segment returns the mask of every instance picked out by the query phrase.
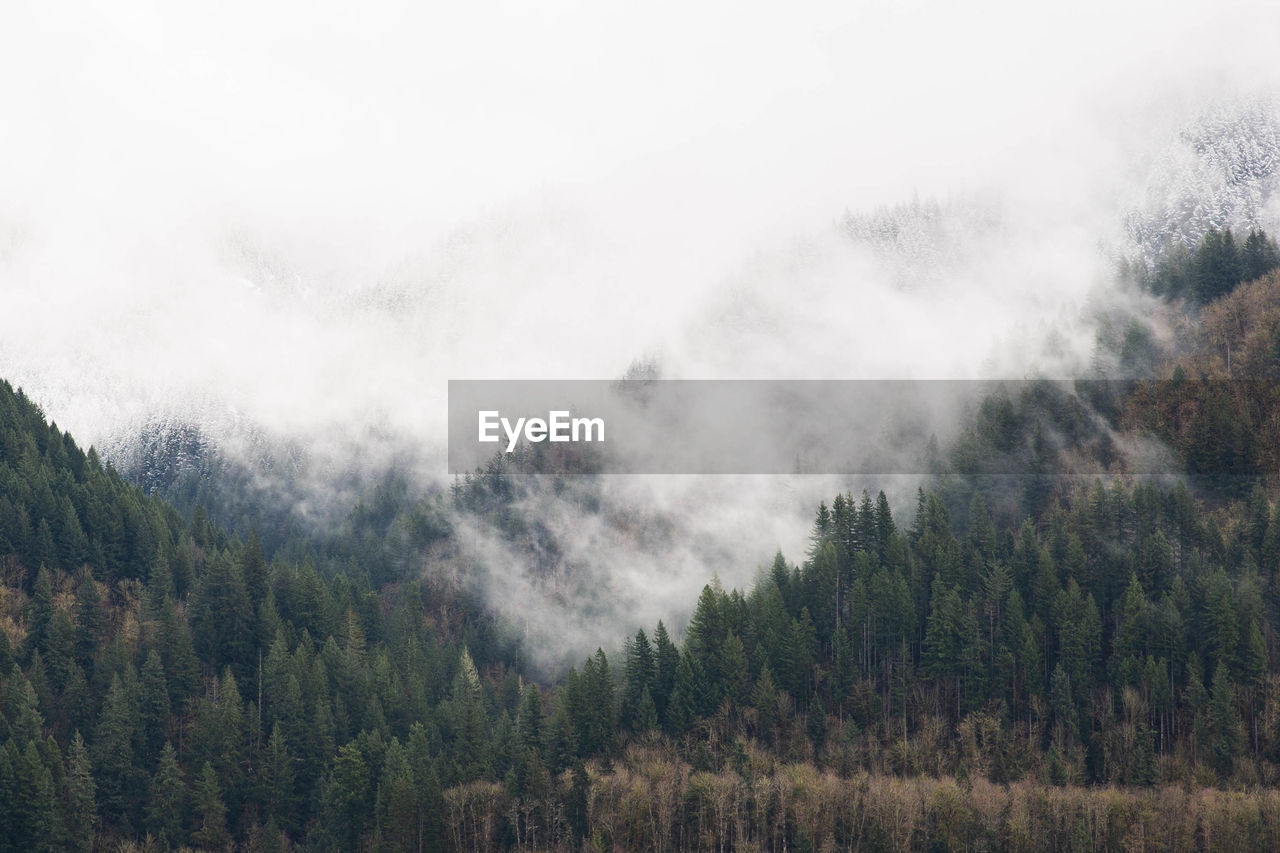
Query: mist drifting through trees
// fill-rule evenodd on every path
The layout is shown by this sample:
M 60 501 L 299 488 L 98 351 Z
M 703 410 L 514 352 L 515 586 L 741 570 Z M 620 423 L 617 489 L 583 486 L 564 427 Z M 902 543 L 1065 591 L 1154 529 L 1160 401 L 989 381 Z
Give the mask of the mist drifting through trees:
M 0 851 L 684 851 L 1280 849 L 1280 102 L 1270 11 L 1257 4 L 923 6 L 806 3 L 791 8 L 588 4 L 476 7 L 221 4 L 218 10 L 94 4 L 0 10 L 0 580 Z M 882 458 L 878 476 L 608 476 L 536 473 L 528 454 L 499 452 L 467 474 L 445 474 L 446 379 L 1010 379 L 1007 389 L 959 396 L 909 419 L 870 405 L 833 425 L 837 452 Z M 895 475 L 893 453 L 925 446 L 923 471 Z

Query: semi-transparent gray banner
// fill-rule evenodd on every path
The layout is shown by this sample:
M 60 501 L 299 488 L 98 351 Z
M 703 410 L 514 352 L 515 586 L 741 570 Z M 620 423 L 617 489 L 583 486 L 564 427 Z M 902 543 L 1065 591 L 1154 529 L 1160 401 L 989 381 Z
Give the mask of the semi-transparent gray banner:
M 499 455 L 519 463 L 521 470 L 537 473 L 692 474 L 936 474 L 943 468 L 1019 475 L 1030 464 L 1078 475 L 1169 472 L 1173 464 L 1172 447 L 1196 458 L 1206 474 L 1241 474 L 1242 444 L 1261 439 L 1247 422 L 1247 400 L 1275 392 L 1275 383 L 1177 381 L 1022 380 L 1008 381 L 899 380 L 730 381 L 716 380 L 452 380 L 449 384 L 449 471 L 459 474 L 482 468 Z

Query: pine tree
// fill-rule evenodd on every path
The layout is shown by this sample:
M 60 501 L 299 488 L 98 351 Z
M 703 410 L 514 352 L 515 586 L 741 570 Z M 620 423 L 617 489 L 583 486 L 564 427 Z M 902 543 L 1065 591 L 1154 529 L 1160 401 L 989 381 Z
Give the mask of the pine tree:
M 206 761 L 198 778 L 193 792 L 194 830 L 191 835 L 192 843 L 213 850 L 223 849 L 229 846 L 231 840 L 226 825 L 227 808 L 223 800 L 217 774 L 212 764 Z
M 356 841 L 364 830 L 370 811 L 370 772 L 368 764 L 355 744 L 349 743 L 339 749 L 329 783 L 326 800 L 329 810 L 328 818 L 333 822 L 334 833 L 341 843 L 342 849 L 356 850 Z
M 675 680 L 664 721 L 664 730 L 674 738 L 687 733 L 695 717 L 695 697 L 697 693 L 697 679 L 694 672 L 691 654 L 687 650 L 680 655 L 675 674 Z
M 521 744 L 526 749 L 540 749 L 543 741 L 543 714 L 541 700 L 537 686 L 531 684 L 525 687 L 517 720 L 517 728 Z
M 14 848 L 10 841 L 15 835 L 14 820 L 16 813 L 16 800 L 18 795 L 15 763 L 17 758 L 17 747 L 11 738 L 0 742 L 0 853 L 10 853 Z M 3 715 L 0 715 L 0 725 L 4 722 Z
M 1205 600 L 1206 637 L 1210 659 L 1217 665 L 1231 665 L 1234 661 L 1240 640 L 1239 615 L 1235 594 L 1231 581 L 1220 567 L 1210 575 L 1206 587 Z
M 76 661 L 84 671 L 91 676 L 95 657 L 103 636 L 105 618 L 103 613 L 100 593 L 91 573 L 86 570 L 80 577 L 76 590 L 76 598 L 74 614 L 78 630 L 76 636 Z
M 1273 239 L 1268 238 L 1265 231 L 1251 229 L 1244 243 L 1242 253 L 1243 280 L 1252 281 L 1262 277 L 1280 265 L 1280 250 Z
M 251 531 L 248 539 L 240 555 L 240 568 L 250 605 L 256 610 L 258 606 L 265 598 L 268 586 L 267 581 L 267 569 L 261 546 L 256 531 Z
M 326 767 L 334 754 L 336 747 L 336 739 L 334 719 L 331 703 L 327 697 L 320 697 L 316 702 L 309 726 L 304 729 L 302 755 L 303 769 L 298 778 L 303 787 L 302 794 L 304 798 L 308 796 L 314 787 L 319 785 Z
M 776 744 L 777 729 L 779 721 L 778 704 L 778 693 L 769 667 L 766 662 L 762 667 L 760 676 L 753 691 L 752 700 L 757 715 L 759 736 L 770 746 Z
M 69 497 L 63 497 L 56 540 L 58 564 L 69 570 L 77 568 L 85 561 L 87 554 L 87 539 Z
M 378 823 L 378 836 L 393 850 L 415 850 L 417 813 L 417 796 L 412 772 L 406 752 L 397 739 L 393 738 L 387 750 L 376 796 L 376 812 Z
M 634 732 L 641 695 L 647 690 L 652 690 L 655 685 L 656 665 L 652 648 L 643 629 L 639 629 L 627 648 L 624 666 L 623 723 Z
M 227 666 L 219 685 L 217 697 L 215 730 L 212 742 L 214 746 L 214 764 L 228 804 L 238 803 L 244 779 L 244 770 L 248 762 L 249 741 L 247 735 L 247 724 L 243 702 L 233 672 Z
M 1210 733 L 1209 694 L 1204 685 L 1202 665 L 1197 655 L 1193 652 L 1188 659 L 1186 667 L 1184 702 L 1191 718 L 1191 727 L 1193 755 L 1197 757 L 1201 748 L 1209 745 Z
M 643 735 L 656 730 L 658 726 L 658 719 L 655 705 L 650 690 L 646 687 L 641 696 L 640 702 L 636 712 L 633 730 L 637 733 Z
M 1230 292 L 1241 280 L 1245 272 L 1235 241 L 1230 229 L 1223 231 L 1212 229 L 1205 235 L 1195 256 L 1195 274 L 1196 296 L 1201 303 L 1208 303 Z
M 804 573 L 805 598 L 803 603 L 813 619 L 819 642 L 829 641 L 836 628 L 838 611 L 841 605 L 841 590 L 839 578 L 839 560 L 835 546 L 829 542 L 822 548 Z
M 3 676 L 10 672 L 14 665 L 13 650 L 7 633 L 0 631 L 0 676 Z
M 168 677 L 171 704 L 177 709 L 188 698 L 196 694 L 200 686 L 200 664 L 195 652 L 193 639 L 187 621 L 178 617 L 172 601 L 165 600 L 164 611 L 160 621 L 160 649 L 163 668 Z
M 59 567 L 60 563 L 57 549 L 49 522 L 46 517 L 40 516 L 32 542 L 32 547 L 27 564 L 39 566 L 41 571 L 47 571 L 47 566 Z
M 1058 594 L 1054 613 L 1057 626 L 1059 658 L 1078 696 L 1085 696 L 1094 684 L 1093 674 L 1101 639 L 1101 621 L 1091 594 L 1083 597 L 1079 585 L 1071 578 L 1065 590 Z
M 170 707 L 167 682 L 159 654 L 153 649 L 148 654 L 141 673 L 141 692 L 140 719 L 142 730 L 142 759 L 146 767 L 151 767 L 158 756 L 162 745 L 167 739 L 167 731 Z
M 811 671 L 815 661 L 817 649 L 816 631 L 807 609 L 803 608 L 799 619 L 793 620 L 790 632 L 784 644 L 784 657 L 786 664 L 786 679 L 784 686 L 803 706 L 807 706 L 810 693 Z
M 590 779 L 583 764 L 579 762 L 573 766 L 569 793 L 566 799 L 566 819 L 575 847 L 580 846 L 589 832 L 589 798 L 591 786 Z
M 275 724 L 272 729 L 262 761 L 261 771 L 265 813 L 276 821 L 281 828 L 290 831 L 296 826 L 297 799 L 294 767 L 295 761 L 288 749 L 287 742 L 279 724 Z
M 882 489 L 877 496 L 875 514 L 875 525 L 877 536 L 878 557 L 883 561 L 887 555 L 891 538 L 896 530 L 888 500 Z
M 1173 550 L 1163 531 L 1159 530 L 1143 539 L 1137 551 L 1137 573 L 1143 588 L 1157 593 L 1166 589 L 1173 572 L 1174 564 Z
M 130 695 L 119 675 L 114 675 L 108 690 L 94 738 L 94 775 L 98 783 L 99 799 L 102 815 L 108 822 L 128 832 L 139 799 L 140 787 L 136 757 L 136 747 L 140 738 L 140 725 L 136 699 Z
M 75 659 L 75 649 L 76 631 L 69 616 L 59 608 L 54 613 L 49 625 L 43 654 L 47 670 L 50 675 L 53 688 L 59 692 L 63 691 L 73 678 L 72 670 L 79 668 Z
M 778 550 L 770 569 L 769 576 L 782 600 L 785 609 L 790 610 L 794 598 L 791 588 L 791 574 L 781 550 Z
M 820 501 L 816 516 L 815 522 L 810 534 L 809 557 L 814 557 L 822 550 L 824 546 L 832 541 L 834 535 L 833 522 L 833 516 L 824 501 Z M 785 574 L 785 562 L 779 549 L 775 557 L 774 566 L 775 575 L 780 563 Z M 843 507 L 843 496 L 837 496 L 837 500 Z
M 1055 718 L 1063 733 L 1074 736 L 1077 728 L 1076 707 L 1070 677 L 1060 661 L 1055 667 L 1050 682 L 1050 702 Z
M 668 702 L 674 688 L 680 655 L 679 650 L 670 639 L 667 630 L 660 619 L 655 629 L 654 638 L 655 675 L 654 679 L 653 697 L 660 721 L 665 721 Z
M 742 642 L 736 634 L 730 634 L 724 644 L 722 656 L 723 660 L 724 698 L 734 709 L 746 706 L 749 699 L 751 685 L 749 678 L 747 656 Z
M 461 653 L 458 670 L 452 685 L 447 715 L 453 738 L 450 751 L 458 781 L 468 782 L 484 778 L 491 772 L 490 735 L 487 715 L 481 700 L 482 689 L 479 677 L 469 652 L 464 648 Z
M 37 741 L 41 738 L 44 721 L 38 707 L 38 698 L 30 681 L 15 664 L 11 671 L 7 692 L 9 724 L 9 735 L 15 743 L 24 744 L 29 741 Z
M 1135 739 L 1135 751 L 1133 769 L 1131 775 L 1132 784 L 1143 786 L 1150 786 L 1156 784 L 1159 780 L 1159 775 L 1155 760 L 1154 735 L 1150 727 L 1145 722 L 1141 722 L 1136 726 Z
M 159 618 L 161 607 L 166 600 L 175 597 L 174 579 L 168 556 L 163 548 L 158 548 L 153 563 L 151 573 L 147 582 L 147 606 L 153 618 Z
M 562 689 L 560 696 L 560 706 L 550 718 L 546 732 L 543 753 L 549 766 L 557 772 L 564 770 L 576 760 L 577 752 L 577 742 L 565 703 L 565 695 Z
M 407 756 L 413 776 L 416 801 L 414 826 L 417 850 L 435 850 L 444 848 L 444 802 L 439 778 L 430 754 L 430 746 L 423 726 L 416 722 L 411 729 L 407 750 Z
M 959 659 L 959 624 L 962 612 L 962 604 L 958 591 L 944 588 L 940 577 L 935 576 L 930 611 L 926 621 L 926 628 L 922 652 L 923 673 L 932 678 L 939 679 L 955 674 L 955 666 Z
M 67 755 L 67 768 L 65 786 L 65 806 L 64 833 L 66 845 L 69 849 L 80 851 L 92 850 L 97 813 L 95 798 L 96 787 L 92 775 L 90 757 L 78 729 L 74 733 Z
M 27 741 L 23 749 L 17 750 L 16 742 L 10 741 L 10 754 L 13 770 L 9 822 L 9 843 L 19 850 L 41 851 L 51 849 L 56 838 L 57 818 L 54 783 L 51 773 L 42 760 L 35 741 Z
M 515 726 L 508 711 L 504 708 L 495 723 L 490 741 L 491 766 L 493 778 L 504 779 L 516 764 L 519 756 L 525 753 L 518 742 Z
M 202 657 L 213 662 L 219 671 L 230 664 L 243 678 L 248 675 L 255 660 L 252 655 L 256 634 L 254 623 L 255 610 L 251 605 L 239 564 L 231 560 L 225 552 L 219 551 L 208 559 L 199 586 L 193 618 L 195 646 Z
M 825 713 L 820 703 L 815 702 L 810 708 L 806 720 L 806 731 L 814 752 L 814 760 L 820 767 L 822 762 L 822 754 L 826 741 L 827 722 Z
M 609 754 L 615 749 L 618 720 L 616 689 L 606 656 L 602 649 L 597 649 L 596 654 L 585 662 L 581 684 L 585 694 L 581 700 L 586 710 L 584 717 L 585 741 L 580 741 L 583 747 L 582 755 Z
M 27 647 L 28 659 L 31 651 L 45 647 L 49 626 L 54 614 L 55 607 L 53 600 L 52 577 L 48 569 L 42 563 L 36 575 L 31 598 L 26 610 L 25 621 L 28 628 Z
M 685 647 L 704 668 L 711 681 L 718 682 L 721 674 L 718 667 L 720 648 L 728 631 L 722 608 L 723 592 L 718 581 L 703 587 L 688 628 Z
M 184 814 L 186 806 L 186 788 L 178 762 L 176 753 L 170 742 L 166 741 L 160 752 L 156 771 L 151 780 L 146 817 L 146 826 L 149 832 L 163 844 L 176 847 L 181 845 L 185 837 L 183 831 Z
M 838 704 L 843 703 L 855 684 L 857 677 L 857 667 L 856 658 L 848 630 L 843 624 L 833 638 L 833 679 L 831 684 L 833 700 Z
M 1212 696 L 1210 708 L 1210 721 L 1214 737 L 1213 750 L 1216 769 L 1224 777 L 1230 774 L 1240 739 L 1241 722 L 1236 704 L 1235 688 L 1230 679 L 1227 666 L 1219 663 L 1215 668 L 1212 687 Z
M 1146 618 L 1147 600 L 1136 572 L 1130 574 L 1129 584 L 1119 604 L 1118 627 L 1113 647 L 1113 658 L 1138 657 L 1144 652 L 1149 630 Z

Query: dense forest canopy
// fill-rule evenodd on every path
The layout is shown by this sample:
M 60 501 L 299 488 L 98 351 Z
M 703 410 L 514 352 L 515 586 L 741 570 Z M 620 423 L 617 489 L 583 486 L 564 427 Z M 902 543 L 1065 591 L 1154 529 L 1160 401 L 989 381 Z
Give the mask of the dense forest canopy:
M 280 538 L 265 552 L 256 534 L 227 532 L 199 504 L 184 513 L 129 481 L 58 429 L 24 393 L 0 382 L 0 850 L 127 848 L 378 850 L 580 849 L 760 849 L 1114 846 L 1142 831 L 1170 847 L 1226 837 L 1253 849 L 1280 844 L 1280 800 L 1270 788 L 1280 779 L 1280 507 L 1274 495 L 1280 399 L 1265 378 L 1280 366 L 1280 277 L 1271 273 L 1195 307 L 1196 335 L 1149 378 L 1108 385 L 1106 404 L 1031 387 L 1020 397 L 987 399 L 911 512 L 895 514 L 884 494 L 843 492 L 816 508 L 807 554 L 778 555 L 748 589 L 726 589 L 710 578 L 683 633 L 660 623 L 635 629 L 612 659 L 602 648 L 551 685 L 529 678 L 518 644 L 454 576 L 412 571 L 397 553 L 449 549 L 451 512 L 488 518 L 513 541 L 533 535 L 511 511 L 521 475 L 498 464 L 458 482 L 450 494 L 416 495 L 394 479 L 380 485 L 331 536 Z M 1171 446 L 1190 478 L 1128 476 L 1112 433 L 1146 431 Z M 1114 477 L 1071 477 L 1061 464 L 1068 455 L 1117 472 Z M 1251 234 L 1247 247 L 1275 254 L 1268 237 Z M 1231 243 L 1209 236 L 1195 258 Z

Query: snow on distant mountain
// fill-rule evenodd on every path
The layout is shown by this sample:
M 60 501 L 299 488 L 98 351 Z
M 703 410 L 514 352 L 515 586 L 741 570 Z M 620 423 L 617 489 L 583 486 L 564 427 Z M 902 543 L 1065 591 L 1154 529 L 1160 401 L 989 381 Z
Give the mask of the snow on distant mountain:
M 1280 178 L 1280 105 L 1274 97 L 1259 98 L 1216 105 L 1185 126 L 1153 164 L 1145 183 L 1143 203 L 1125 217 L 1125 227 L 1146 262 L 1153 263 L 1167 247 L 1178 244 L 1191 248 L 1208 230 L 1230 228 L 1238 232 L 1273 225 L 1278 216 L 1273 201 Z

